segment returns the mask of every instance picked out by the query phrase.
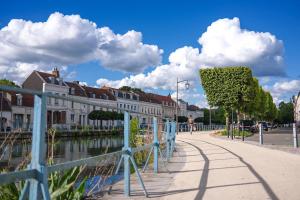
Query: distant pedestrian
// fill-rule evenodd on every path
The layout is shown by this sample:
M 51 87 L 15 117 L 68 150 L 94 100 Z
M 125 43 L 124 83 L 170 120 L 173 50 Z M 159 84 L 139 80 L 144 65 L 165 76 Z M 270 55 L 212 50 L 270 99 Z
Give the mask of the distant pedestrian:
M 192 117 L 192 116 L 191 114 L 188 120 L 190 130 L 190 134 L 192 134 L 194 121 Z

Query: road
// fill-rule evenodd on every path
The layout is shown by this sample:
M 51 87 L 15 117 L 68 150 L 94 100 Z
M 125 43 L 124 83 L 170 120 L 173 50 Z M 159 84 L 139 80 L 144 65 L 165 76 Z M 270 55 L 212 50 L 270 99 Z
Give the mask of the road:
M 177 151 L 168 166 L 169 173 L 163 171 L 156 175 L 143 175 L 144 181 L 149 193 L 149 197 L 155 199 L 207 199 L 211 200 L 218 199 L 228 199 L 232 200 L 239 199 L 279 199 L 300 200 L 300 194 L 299 186 L 300 182 L 300 155 L 262 147 L 238 141 L 225 140 L 210 136 L 207 131 L 207 134 L 199 133 L 195 133 L 191 135 L 187 133 L 180 134 L 177 138 Z M 132 199 L 139 199 L 143 198 L 139 185 L 133 181 L 132 190 L 133 188 Z M 120 199 L 122 195 L 122 183 L 115 187 L 115 194 L 111 195 L 109 199 Z
M 270 145 L 292 146 L 293 146 L 293 133 L 292 128 L 277 128 L 275 129 L 269 129 L 269 131 L 263 131 L 264 139 L 264 143 Z M 260 134 L 256 133 L 254 135 L 245 139 L 246 141 L 250 141 L 259 142 L 259 135 Z M 298 139 L 299 137 L 298 143 L 300 146 L 300 134 L 299 134 L 298 135 Z M 298 132 L 299 133 L 299 130 Z

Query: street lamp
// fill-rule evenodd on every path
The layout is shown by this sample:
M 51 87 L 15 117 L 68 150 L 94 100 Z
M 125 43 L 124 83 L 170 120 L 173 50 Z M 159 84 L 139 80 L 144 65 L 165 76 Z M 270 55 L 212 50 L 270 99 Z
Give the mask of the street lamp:
M 176 133 L 178 136 L 178 87 L 179 83 L 185 82 L 185 88 L 188 89 L 189 89 L 190 85 L 189 81 L 187 80 L 183 80 L 179 81 L 177 76 L 177 80 L 176 95 Z

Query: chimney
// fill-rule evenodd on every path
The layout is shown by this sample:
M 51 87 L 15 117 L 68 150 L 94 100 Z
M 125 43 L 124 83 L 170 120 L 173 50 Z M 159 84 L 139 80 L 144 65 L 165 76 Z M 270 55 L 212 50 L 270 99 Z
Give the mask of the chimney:
M 59 78 L 60 76 L 58 69 L 55 67 L 52 72 L 52 74 L 55 78 Z

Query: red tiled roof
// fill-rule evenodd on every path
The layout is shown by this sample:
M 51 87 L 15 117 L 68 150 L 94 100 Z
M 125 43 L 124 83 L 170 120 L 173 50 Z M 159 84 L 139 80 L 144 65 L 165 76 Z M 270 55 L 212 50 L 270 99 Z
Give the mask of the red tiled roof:
M 58 79 L 53 74 L 44 72 L 36 71 L 35 72 L 37 73 L 43 78 L 45 82 L 50 83 L 51 83 L 51 77 L 56 79 L 54 79 L 54 84 L 58 85 L 59 83 Z M 64 84 L 66 83 L 62 82 L 63 85 L 66 85 Z
M 74 88 L 75 92 L 74 90 L 75 93 L 74 94 L 68 93 L 71 95 L 86 97 L 87 97 L 87 95 L 85 91 L 78 83 L 70 82 L 65 82 L 67 86 L 71 87 L 69 88 Z
M 107 96 L 109 100 L 115 100 L 115 98 L 108 90 L 100 88 L 95 88 L 87 86 L 82 86 L 82 87 L 85 91 L 87 95 L 87 96 L 92 97 L 88 94 L 93 94 L 97 95 L 94 97 L 97 98 L 103 99 L 104 95 L 106 95 Z
M 200 108 L 194 105 L 188 105 L 187 110 L 194 111 L 200 110 Z
M 176 103 L 171 97 L 170 95 L 166 96 L 156 94 L 150 93 L 147 94 L 151 96 L 151 98 L 152 98 L 156 100 L 156 101 L 161 103 L 162 104 L 163 102 L 172 103 Z
M 0 96 L 0 109 L 3 111 L 11 111 L 11 104 L 9 100 L 5 97 L 5 96 L 4 94 L 2 99 L 2 94 L 3 94 L 1 91 Z

